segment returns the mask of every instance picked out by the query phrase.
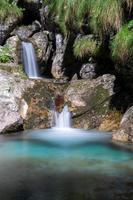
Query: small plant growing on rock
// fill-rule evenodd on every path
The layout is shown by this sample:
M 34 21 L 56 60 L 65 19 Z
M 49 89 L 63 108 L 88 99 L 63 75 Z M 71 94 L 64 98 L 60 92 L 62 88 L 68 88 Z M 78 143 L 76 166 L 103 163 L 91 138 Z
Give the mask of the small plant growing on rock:
M 18 8 L 13 2 L 14 1 L 6 0 L 0 0 L 0 22 L 2 22 L 6 20 L 8 18 L 17 17 L 21 17 L 22 15 L 22 9 Z
M 0 62 L 3 63 L 9 63 L 14 61 L 14 60 L 11 53 L 12 49 L 7 45 L 3 46 L 1 46 L 0 49 Z

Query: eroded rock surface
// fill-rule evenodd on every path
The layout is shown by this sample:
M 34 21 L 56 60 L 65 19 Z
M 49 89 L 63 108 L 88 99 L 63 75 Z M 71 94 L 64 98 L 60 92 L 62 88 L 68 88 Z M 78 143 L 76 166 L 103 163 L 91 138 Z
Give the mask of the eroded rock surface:
M 31 81 L 22 79 L 19 77 L 4 71 L 0 70 L 0 133 L 18 131 L 16 130 L 21 130 L 23 127 L 23 120 L 19 112 L 19 107 L 22 96 L 22 95 L 26 89 L 33 86 L 33 82 Z
M 129 108 L 124 115 L 121 121 L 119 130 L 113 134 L 113 139 L 116 140 L 126 142 L 133 142 L 133 106 Z
M 64 57 L 67 44 L 67 38 L 62 38 L 64 37 L 60 34 L 57 34 L 56 37 L 56 50 L 52 65 L 52 69 L 51 72 L 54 78 L 58 79 L 62 78 L 64 74 L 63 67 Z
M 33 35 L 31 39 L 32 44 L 33 43 L 36 50 L 37 56 L 38 61 L 41 63 L 46 63 L 46 65 L 51 55 L 52 51 L 52 37 L 51 33 L 47 31 L 42 31 L 44 32 L 39 32 Z
M 92 128 L 98 128 L 102 122 L 104 118 L 109 112 L 110 108 L 109 109 L 111 95 L 112 96 L 114 94 L 113 90 L 115 77 L 112 75 L 106 74 L 96 79 L 90 80 L 82 80 L 72 81 L 70 85 L 67 89 L 65 93 L 65 100 L 68 104 L 71 111 L 73 113 L 74 127 L 81 128 L 89 129 Z

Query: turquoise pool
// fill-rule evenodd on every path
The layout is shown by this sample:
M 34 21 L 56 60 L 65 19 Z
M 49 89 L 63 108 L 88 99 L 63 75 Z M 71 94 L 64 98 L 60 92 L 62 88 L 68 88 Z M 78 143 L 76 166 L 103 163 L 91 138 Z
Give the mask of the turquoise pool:
M 133 199 L 133 193 L 132 189 L 133 183 L 133 156 L 132 145 L 122 145 L 114 143 L 109 139 L 105 141 L 92 141 L 85 144 L 74 146 L 61 146 L 49 144 L 45 141 L 33 140 L 29 140 L 19 136 L 9 137 L 11 136 L 1 136 L 0 139 L 0 200 L 98 200 L 102 199 L 111 200 L 117 200 Z

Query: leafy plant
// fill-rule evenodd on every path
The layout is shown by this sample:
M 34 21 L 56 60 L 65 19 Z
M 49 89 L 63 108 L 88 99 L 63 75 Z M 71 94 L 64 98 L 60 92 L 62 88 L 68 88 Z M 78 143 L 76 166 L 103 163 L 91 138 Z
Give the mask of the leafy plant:
M 3 63 L 7 63 L 15 61 L 14 60 L 11 53 L 11 48 L 7 45 L 3 46 L 1 46 L 0 49 L 0 62 Z

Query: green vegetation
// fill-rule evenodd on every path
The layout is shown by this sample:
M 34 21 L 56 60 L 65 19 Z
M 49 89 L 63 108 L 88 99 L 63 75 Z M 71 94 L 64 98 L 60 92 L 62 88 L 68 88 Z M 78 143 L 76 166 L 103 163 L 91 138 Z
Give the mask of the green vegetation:
M 59 25 L 64 34 L 68 34 L 73 30 L 78 30 L 78 31 L 84 27 L 84 26 L 95 33 L 99 34 L 100 38 L 104 36 L 102 35 L 109 34 L 111 30 L 115 31 L 119 30 L 125 19 L 124 16 L 124 9 L 126 9 L 126 12 L 130 12 L 132 8 L 133 4 L 133 0 L 80 0 L 56 0 L 52 1 L 48 0 L 44 0 L 44 2 L 48 4 L 49 3 L 50 8 L 55 18 L 55 20 Z
M 60 28 L 63 34 L 68 36 L 72 33 L 80 33 L 84 35 L 87 34 L 94 34 L 98 40 L 103 45 L 101 46 L 106 48 L 104 52 L 107 52 L 106 49 L 112 52 L 113 59 L 118 60 L 123 63 L 129 61 L 133 54 L 133 34 L 131 29 L 133 22 L 128 23 L 132 19 L 133 7 L 133 0 L 53 0 L 55 1 L 48 0 L 44 0 L 44 4 L 48 5 L 51 12 L 52 18 Z M 97 41 L 85 38 L 81 38 L 80 40 L 76 40 L 74 44 L 74 56 L 82 58 L 86 56 L 86 55 L 90 55 L 95 56 L 98 52 L 99 46 Z M 111 37 L 113 36 L 113 41 L 110 46 L 108 44 Z M 105 41 L 107 42 L 105 46 Z M 106 40 L 108 37 L 108 41 Z
M 1 46 L 0 49 L 0 62 L 3 63 L 9 63 L 14 61 L 13 57 L 12 56 L 12 52 L 11 54 L 12 50 L 8 45 L 4 45 L 6 46 Z
M 112 51 L 112 55 L 115 60 L 123 64 L 130 62 L 132 60 L 133 52 L 133 20 L 131 20 L 128 24 L 124 25 L 116 35 L 111 45 Z
M 21 17 L 22 13 L 22 9 L 18 8 L 13 2 L 14 1 L 8 0 L 0 0 L 0 22 L 4 22 L 7 18 L 16 17 Z
M 85 37 L 78 38 L 80 39 L 75 40 L 74 47 L 73 45 L 74 49 L 74 54 L 76 57 L 83 58 L 85 56 L 96 56 L 99 50 L 100 44 L 98 44 L 98 42 L 92 38 L 90 38 L 83 36 Z

